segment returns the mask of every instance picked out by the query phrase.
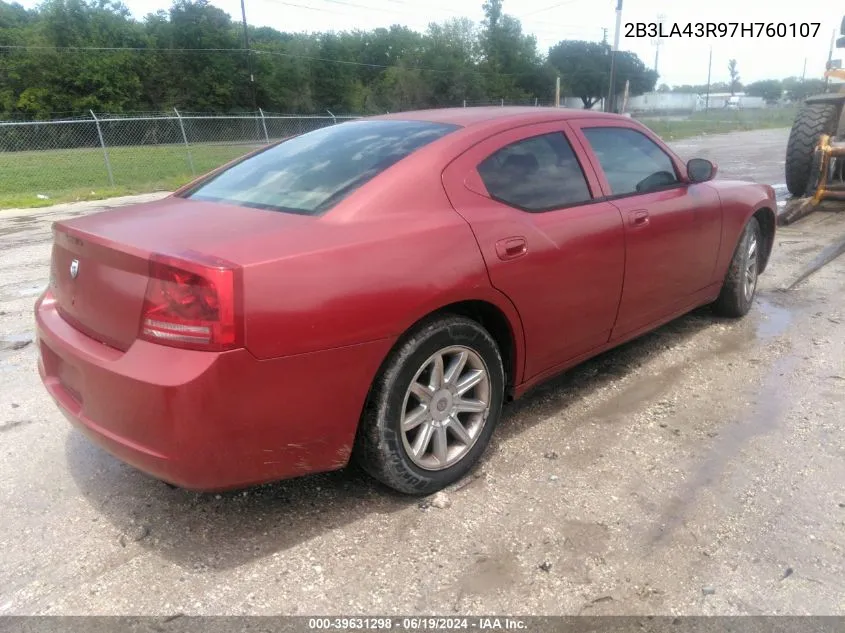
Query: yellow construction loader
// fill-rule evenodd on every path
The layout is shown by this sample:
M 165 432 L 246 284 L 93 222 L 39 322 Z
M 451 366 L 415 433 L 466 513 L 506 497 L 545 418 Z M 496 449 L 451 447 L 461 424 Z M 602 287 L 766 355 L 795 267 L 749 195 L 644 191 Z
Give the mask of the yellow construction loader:
M 826 93 L 809 97 L 797 114 L 790 133 L 786 151 L 785 170 L 786 184 L 789 191 L 794 197 L 781 217 L 781 223 L 788 223 L 813 211 L 825 201 L 836 201 L 845 202 L 845 70 L 838 64 L 829 63 L 825 73 L 829 88 Z M 836 43 L 836 49 L 845 49 L 845 18 L 843 18 L 839 37 Z

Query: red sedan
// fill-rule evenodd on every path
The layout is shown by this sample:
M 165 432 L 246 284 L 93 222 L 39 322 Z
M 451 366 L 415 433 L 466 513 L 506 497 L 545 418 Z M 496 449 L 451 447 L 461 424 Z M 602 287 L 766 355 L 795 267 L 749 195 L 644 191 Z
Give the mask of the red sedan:
M 464 476 L 486 448 L 506 401 L 569 367 L 707 303 L 725 317 L 746 315 L 773 246 L 776 204 L 771 186 L 713 179 L 717 168 L 702 158 L 683 163 L 650 130 L 629 118 L 586 111 L 530 108 L 473 108 L 411 112 L 349 122 L 290 138 L 215 171 L 162 200 L 56 223 L 50 285 L 36 305 L 40 376 L 64 415 L 91 439 L 126 462 L 162 480 L 197 491 L 229 489 L 344 467 L 351 458 L 383 483 L 406 493 L 428 494 Z

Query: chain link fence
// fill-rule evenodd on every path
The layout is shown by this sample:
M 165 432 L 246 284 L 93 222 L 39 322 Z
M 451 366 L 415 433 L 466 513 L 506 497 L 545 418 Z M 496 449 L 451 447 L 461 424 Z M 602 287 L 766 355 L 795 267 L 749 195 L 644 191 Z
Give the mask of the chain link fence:
M 0 122 L 0 208 L 106 197 L 112 195 L 174 189 L 188 181 L 252 150 L 284 138 L 355 118 L 351 116 L 293 116 L 262 112 L 224 116 L 174 111 L 170 113 L 146 113 L 135 115 L 94 115 L 59 120 L 24 122 Z
M 486 100 L 463 100 L 460 105 L 465 108 L 468 107 L 507 107 L 511 106 L 534 107 L 554 107 L 555 104 L 553 100 L 544 100 L 532 97 L 528 98 L 515 100 L 502 99 Z

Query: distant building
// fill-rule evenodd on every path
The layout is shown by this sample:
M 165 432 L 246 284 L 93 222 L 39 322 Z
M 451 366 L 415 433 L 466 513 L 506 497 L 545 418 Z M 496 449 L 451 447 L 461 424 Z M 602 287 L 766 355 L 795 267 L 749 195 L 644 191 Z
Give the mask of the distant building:
M 704 94 L 669 92 L 653 92 L 628 98 L 626 111 L 634 114 L 647 115 L 681 115 L 704 110 L 732 109 L 733 110 L 766 108 L 767 104 L 762 97 L 753 97 L 741 92 L 732 95 L 728 93 L 712 93 L 708 96 Z M 580 98 L 574 97 L 561 98 L 561 107 L 576 109 L 583 109 L 583 104 Z M 597 111 L 602 111 L 604 102 L 600 100 L 592 108 Z
M 675 115 L 686 114 L 707 109 L 754 109 L 766 107 L 765 99 L 748 96 L 743 93 L 711 93 L 709 97 L 705 94 L 666 92 L 652 92 L 630 98 L 626 110 L 635 114 Z
M 732 95 L 729 91 L 723 93 L 711 93 L 709 96 L 709 109 L 716 109 L 724 108 L 729 109 L 754 109 L 765 108 L 767 104 L 762 97 L 747 96 L 744 92 L 738 92 Z M 703 98 L 707 101 L 708 97 L 704 94 Z
M 627 111 L 638 114 L 683 114 L 693 112 L 704 108 L 704 103 L 700 95 L 692 93 L 653 92 L 629 98 L 627 106 Z

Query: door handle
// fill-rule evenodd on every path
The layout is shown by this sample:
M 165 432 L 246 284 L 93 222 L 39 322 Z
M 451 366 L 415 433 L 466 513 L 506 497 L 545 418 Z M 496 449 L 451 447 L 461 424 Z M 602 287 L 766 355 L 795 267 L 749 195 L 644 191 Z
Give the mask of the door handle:
M 630 212 L 629 218 L 630 216 L 630 224 L 635 227 L 641 227 L 647 225 L 649 222 L 649 215 L 648 211 L 644 210 L 637 210 Z
M 511 237 L 497 241 L 496 246 L 496 250 L 498 257 L 502 260 L 508 260 L 515 259 L 527 253 L 527 243 L 525 237 Z

